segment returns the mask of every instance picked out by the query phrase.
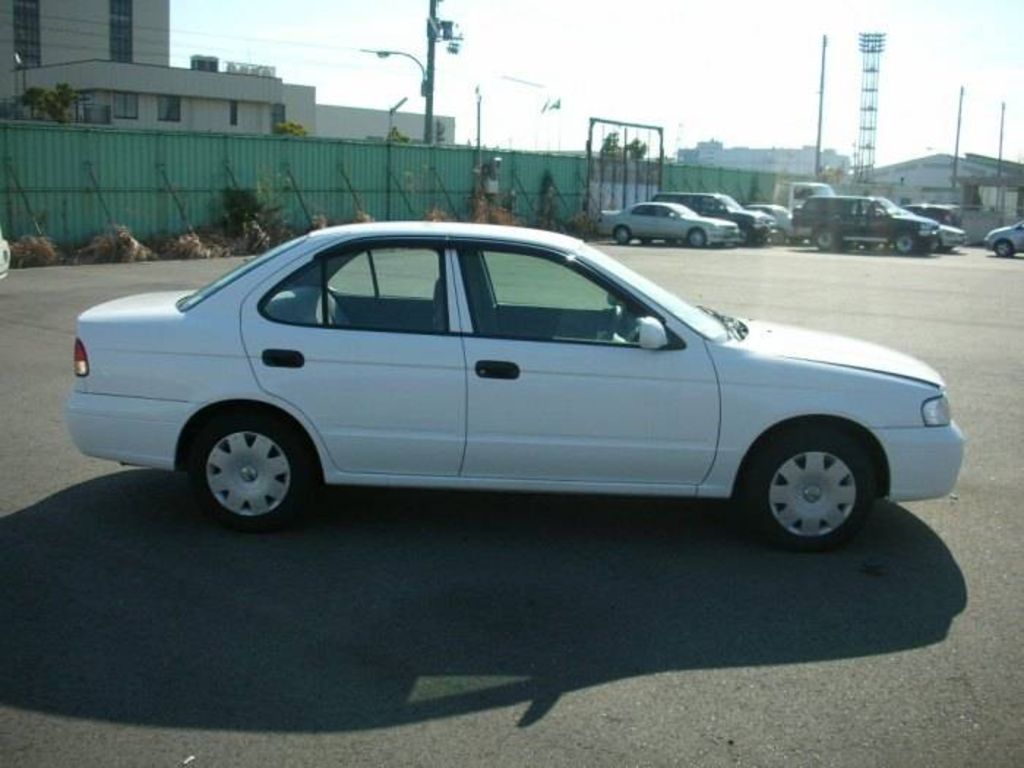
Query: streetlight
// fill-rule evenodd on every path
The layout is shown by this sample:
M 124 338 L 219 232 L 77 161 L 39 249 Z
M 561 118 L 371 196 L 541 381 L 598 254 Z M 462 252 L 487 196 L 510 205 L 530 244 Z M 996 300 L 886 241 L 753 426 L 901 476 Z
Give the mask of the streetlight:
M 403 57 L 411 60 L 419 67 L 421 74 L 421 96 L 428 99 L 430 95 L 430 89 L 426 69 L 420 60 L 415 56 L 406 52 L 391 50 L 361 49 L 364 52 L 374 54 L 379 58 L 384 59 L 394 55 L 395 56 Z M 431 144 L 432 132 L 430 123 L 432 119 L 428 109 L 428 114 L 425 120 L 424 129 L 424 141 Z

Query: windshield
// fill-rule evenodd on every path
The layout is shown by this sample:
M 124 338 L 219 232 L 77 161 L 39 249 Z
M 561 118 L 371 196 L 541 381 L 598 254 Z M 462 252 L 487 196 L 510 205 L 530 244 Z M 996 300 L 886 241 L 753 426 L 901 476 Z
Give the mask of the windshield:
M 678 203 L 667 203 L 666 205 L 685 218 L 696 218 L 699 216 L 693 210 L 682 204 Z
M 893 203 L 887 199 L 883 198 L 877 198 L 877 202 L 885 211 L 891 215 L 907 214 L 908 212 Z
M 304 235 L 272 248 L 259 256 L 246 260 L 216 280 L 193 293 L 179 300 L 176 306 L 182 312 L 188 311 L 209 297 L 237 280 L 254 269 L 280 254 L 290 250 L 305 241 L 308 236 Z
M 741 212 L 744 210 L 735 199 L 728 195 L 718 195 L 718 198 L 725 206 L 727 210 L 735 212 Z
M 723 341 L 730 336 L 723 323 L 703 311 L 689 304 L 670 292 L 592 247 L 585 244 L 577 251 L 580 255 L 637 289 L 642 294 L 661 306 L 685 324 L 703 336 L 714 341 Z

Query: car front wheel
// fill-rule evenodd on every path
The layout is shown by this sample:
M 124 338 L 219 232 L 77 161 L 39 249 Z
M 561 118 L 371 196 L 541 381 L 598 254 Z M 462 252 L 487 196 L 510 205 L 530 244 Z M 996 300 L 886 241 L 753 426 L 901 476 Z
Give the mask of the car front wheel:
M 1007 239 L 1000 239 L 993 245 L 994 251 L 997 256 L 1006 258 L 1011 257 L 1015 254 L 1015 249 L 1013 243 Z
M 619 226 L 614 229 L 613 236 L 616 242 L 621 245 L 625 245 L 629 243 L 632 238 L 630 230 L 624 226 Z
M 707 237 L 705 231 L 699 228 L 692 228 L 687 235 L 687 242 L 689 246 L 696 248 L 701 248 L 705 246 L 707 242 Z
M 863 525 L 875 501 L 876 480 L 872 463 L 862 445 L 843 431 L 821 427 L 791 430 L 771 439 L 752 458 L 744 477 L 741 492 L 745 507 L 753 522 L 771 542 L 788 549 L 802 551 L 822 551 L 837 547 L 849 540 Z
M 910 255 L 916 252 L 919 247 L 917 240 L 912 234 L 903 234 L 898 236 L 894 242 L 894 246 L 897 253 L 901 255 Z
M 248 532 L 277 530 L 293 522 L 306 507 L 316 482 L 313 458 L 295 428 L 282 419 L 264 413 L 231 412 L 214 418 L 196 437 L 189 456 L 188 469 L 192 488 L 202 510 L 209 516 L 227 527 Z

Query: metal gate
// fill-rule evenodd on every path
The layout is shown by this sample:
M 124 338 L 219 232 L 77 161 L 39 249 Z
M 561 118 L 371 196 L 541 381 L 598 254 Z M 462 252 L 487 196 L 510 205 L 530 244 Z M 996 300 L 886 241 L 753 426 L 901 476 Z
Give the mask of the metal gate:
M 601 210 L 625 208 L 634 203 L 649 200 L 661 189 L 664 160 L 663 128 L 656 126 L 630 123 L 600 118 L 590 118 L 587 151 L 586 213 L 596 219 Z M 658 144 L 656 157 L 652 151 L 655 140 Z

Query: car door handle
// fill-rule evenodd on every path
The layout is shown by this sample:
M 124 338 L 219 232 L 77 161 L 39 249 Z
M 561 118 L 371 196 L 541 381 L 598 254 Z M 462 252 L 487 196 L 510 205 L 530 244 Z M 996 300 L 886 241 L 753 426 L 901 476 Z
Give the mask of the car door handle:
M 482 378 L 504 379 L 509 380 L 517 379 L 520 374 L 520 368 L 514 363 L 506 361 L 486 360 L 480 360 L 475 365 L 475 371 L 478 376 Z
M 300 368 L 304 366 L 304 357 L 301 352 L 295 350 L 281 349 L 267 349 L 262 352 L 262 362 L 269 367 L 294 368 Z

